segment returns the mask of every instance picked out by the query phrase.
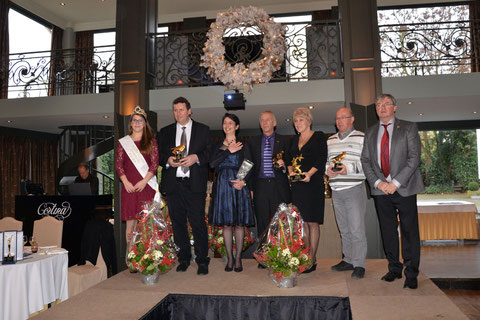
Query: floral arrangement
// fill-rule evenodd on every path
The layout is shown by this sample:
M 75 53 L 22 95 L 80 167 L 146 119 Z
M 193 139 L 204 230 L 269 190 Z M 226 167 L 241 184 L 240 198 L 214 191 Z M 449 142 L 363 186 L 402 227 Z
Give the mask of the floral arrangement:
M 132 235 L 128 250 L 127 259 L 127 265 L 130 270 L 138 271 L 145 275 L 151 275 L 157 272 L 163 273 L 169 271 L 173 266 L 175 262 L 175 251 L 172 236 L 171 227 L 165 221 L 161 211 L 163 207 L 163 203 L 153 202 L 144 202 L 142 205 L 142 210 L 137 216 L 137 224 L 135 230 Z
M 294 206 L 283 203 L 278 206 L 277 211 L 254 254 L 254 256 L 260 264 L 265 265 L 278 281 L 283 277 L 291 276 L 293 272 L 300 274 L 312 265 L 312 259 L 308 252 L 309 248 L 304 243 L 304 223 L 298 212 L 298 209 Z
M 209 232 L 208 236 L 209 242 L 209 247 L 213 252 L 217 252 L 223 256 L 226 256 L 227 254 L 224 241 L 223 232 L 223 227 L 213 226 L 209 225 Z M 254 241 L 251 232 L 248 228 L 245 228 L 245 235 L 243 243 L 242 251 L 244 251 L 253 244 Z M 233 248 L 235 251 L 235 236 L 234 238 Z
M 284 37 L 286 30 L 284 26 L 273 21 L 263 9 L 250 6 L 232 9 L 217 14 L 216 21 L 212 23 L 208 32 L 201 66 L 207 67 L 207 73 L 216 80 L 221 82 L 229 88 L 242 89 L 246 87 L 250 92 L 254 84 L 269 82 L 273 72 L 279 69 L 283 62 L 286 49 Z M 223 37 L 226 30 L 233 28 L 241 28 L 245 29 L 253 26 L 257 26 L 263 35 L 262 57 L 246 66 L 242 63 L 238 63 L 232 66 L 224 57 L 225 52 L 225 48 L 223 44 Z

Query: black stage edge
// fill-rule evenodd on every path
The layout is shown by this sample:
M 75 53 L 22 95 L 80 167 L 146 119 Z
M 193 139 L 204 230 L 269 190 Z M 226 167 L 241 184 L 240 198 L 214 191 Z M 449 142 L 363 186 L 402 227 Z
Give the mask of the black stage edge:
M 330 319 L 352 320 L 352 314 L 348 297 L 298 296 L 273 296 L 267 297 L 239 296 L 196 295 L 178 294 L 169 294 L 139 320 L 156 320 L 160 319 L 181 320 L 223 320 L 256 319 L 295 320 L 306 319 L 310 320 L 321 319 Z
M 431 278 L 430 280 L 435 283 L 438 288 L 442 290 L 480 290 L 480 278 Z

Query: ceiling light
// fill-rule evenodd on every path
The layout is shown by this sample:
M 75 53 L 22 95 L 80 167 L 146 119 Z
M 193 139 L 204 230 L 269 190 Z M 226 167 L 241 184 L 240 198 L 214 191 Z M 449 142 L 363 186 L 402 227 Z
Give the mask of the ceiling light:
M 285 120 L 286 122 L 290 122 L 292 120 L 290 118 L 286 118 Z
M 12 120 L 7 120 L 7 123 L 12 123 Z
M 411 101 L 406 102 L 410 105 L 414 103 Z
M 104 119 L 108 119 L 110 117 L 108 115 L 104 115 L 103 117 Z
M 418 113 L 419 116 L 423 116 L 425 114 L 422 113 Z
M 477 114 L 478 112 L 477 111 L 473 111 L 473 114 Z
M 314 106 L 311 105 L 307 108 L 311 110 L 314 109 Z
M 60 2 L 60 6 L 65 6 L 66 4 L 64 2 Z

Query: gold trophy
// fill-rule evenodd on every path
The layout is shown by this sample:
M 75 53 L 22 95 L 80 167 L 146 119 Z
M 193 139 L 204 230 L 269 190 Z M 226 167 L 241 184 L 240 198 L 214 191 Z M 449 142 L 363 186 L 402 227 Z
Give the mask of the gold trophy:
M 282 168 L 278 163 L 278 161 L 283 159 L 283 157 L 284 151 L 282 150 L 281 152 L 276 155 L 273 159 L 273 168 L 276 170 L 282 170 L 283 166 Z
M 334 163 L 334 167 L 332 169 L 333 172 L 337 172 L 342 170 L 343 169 L 339 167 L 343 165 L 343 164 L 340 162 L 344 160 L 346 156 L 346 152 L 343 152 L 332 159 L 332 163 Z
M 295 175 L 289 177 L 291 183 L 292 182 L 297 182 L 303 180 L 305 177 L 300 167 L 302 166 L 299 164 L 304 158 L 302 154 L 298 155 L 300 156 L 295 157 L 292 159 L 292 163 L 293 171 Z
M 182 143 L 182 144 L 176 147 L 172 148 L 171 147 L 172 153 L 175 157 L 174 162 L 181 162 L 179 161 L 183 158 L 185 147 L 186 147 L 186 143 Z

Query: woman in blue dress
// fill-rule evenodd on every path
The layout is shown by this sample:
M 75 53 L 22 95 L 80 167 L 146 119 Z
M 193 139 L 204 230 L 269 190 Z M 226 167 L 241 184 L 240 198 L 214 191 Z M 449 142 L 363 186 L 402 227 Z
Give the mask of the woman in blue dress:
M 223 226 L 223 231 L 224 241 L 228 258 L 228 262 L 225 268 L 226 272 L 234 271 L 239 272 L 243 271 L 241 256 L 246 226 L 252 226 L 254 222 L 250 193 L 244 180 L 236 180 L 236 175 L 240 166 L 244 160 L 245 148 L 247 147 L 237 140 L 240 123 L 238 117 L 233 114 L 226 113 L 222 120 L 225 139 L 214 146 L 210 162 L 210 166 L 215 169 L 216 177 L 212 191 L 212 203 L 209 220 L 210 224 L 218 226 Z M 234 228 L 236 249 L 235 258 L 233 256 L 233 226 Z

